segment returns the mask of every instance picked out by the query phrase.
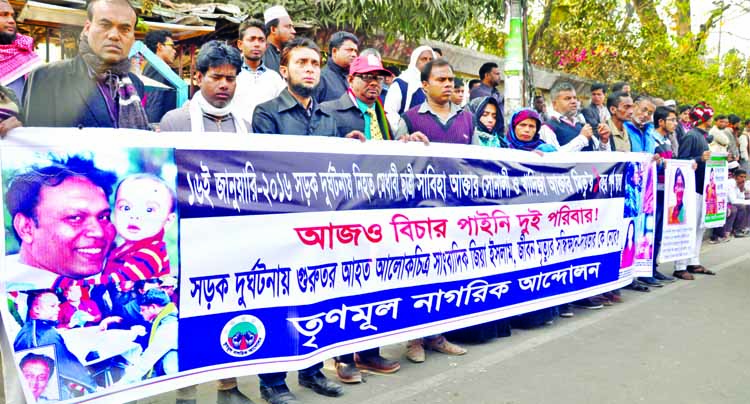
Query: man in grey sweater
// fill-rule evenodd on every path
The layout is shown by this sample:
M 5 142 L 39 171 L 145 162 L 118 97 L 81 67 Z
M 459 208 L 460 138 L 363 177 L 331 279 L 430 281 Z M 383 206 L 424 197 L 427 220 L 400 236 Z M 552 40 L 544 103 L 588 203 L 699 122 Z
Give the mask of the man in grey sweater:
M 250 125 L 238 114 L 232 101 L 235 93 L 237 76 L 241 70 L 242 60 L 240 53 L 237 49 L 217 41 L 210 41 L 202 46 L 196 63 L 198 72 L 197 77 L 200 91 L 195 94 L 190 102 L 178 109 L 172 110 L 165 114 L 160 123 L 159 130 L 163 132 L 224 132 L 245 134 L 249 133 Z

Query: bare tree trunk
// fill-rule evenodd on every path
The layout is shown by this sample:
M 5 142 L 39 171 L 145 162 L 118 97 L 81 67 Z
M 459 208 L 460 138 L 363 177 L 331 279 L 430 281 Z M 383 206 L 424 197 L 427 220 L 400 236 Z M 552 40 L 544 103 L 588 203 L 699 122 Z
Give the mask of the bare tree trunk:
M 546 0 L 544 8 L 543 18 L 536 30 L 532 38 L 532 40 L 529 46 L 528 54 L 533 55 L 539 44 L 543 38 L 544 32 L 549 25 L 553 8 L 556 0 Z

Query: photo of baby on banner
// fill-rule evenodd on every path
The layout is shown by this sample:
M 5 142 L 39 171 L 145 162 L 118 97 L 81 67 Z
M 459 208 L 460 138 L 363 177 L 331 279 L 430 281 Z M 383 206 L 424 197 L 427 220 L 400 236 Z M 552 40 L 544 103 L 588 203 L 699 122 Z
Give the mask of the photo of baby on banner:
M 136 383 L 142 380 L 177 372 L 177 270 L 178 266 L 177 225 L 177 204 L 174 190 L 176 170 L 171 149 L 110 149 L 105 152 L 73 151 L 41 153 L 5 149 L 2 156 L 3 184 L 5 191 L 5 232 L 6 248 L 4 284 L 12 320 L 3 324 L 12 344 L 28 402 L 51 402 L 76 398 L 117 385 Z

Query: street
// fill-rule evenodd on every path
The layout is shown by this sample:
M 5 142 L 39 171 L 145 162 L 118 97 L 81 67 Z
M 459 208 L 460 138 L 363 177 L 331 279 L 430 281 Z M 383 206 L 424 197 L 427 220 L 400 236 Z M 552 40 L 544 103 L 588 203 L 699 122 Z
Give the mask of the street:
M 403 344 L 384 347 L 383 356 L 401 359 L 402 369 L 394 375 L 365 374 L 365 384 L 345 386 L 345 396 L 333 399 L 319 396 L 296 385 L 296 373 L 290 373 L 288 380 L 291 390 L 305 403 L 315 404 L 480 403 L 494 404 L 577 403 L 748 403 L 750 398 L 747 382 L 750 378 L 750 353 L 745 345 L 750 328 L 750 317 L 745 313 L 750 301 L 746 285 L 750 284 L 750 239 L 735 239 L 728 243 L 703 246 L 703 265 L 718 272 L 718 276 L 697 276 L 696 281 L 680 281 L 645 293 L 623 290 L 624 303 L 593 311 L 576 309 L 574 319 L 557 319 L 553 325 L 527 331 L 514 329 L 512 337 L 499 339 L 482 345 L 470 345 L 468 355 L 452 357 L 429 351 L 425 364 L 414 364 L 405 359 Z M 241 378 L 240 389 L 260 404 L 257 377 Z M 216 394 L 213 382 L 199 386 L 199 403 L 216 403 Z M 140 400 L 138 404 L 174 404 L 175 392 Z M 325 372 L 335 380 L 332 361 L 327 361 Z
M 558 318 L 553 325 L 527 331 L 514 329 L 512 337 L 499 339 L 485 344 L 468 346 L 469 354 L 456 358 L 429 351 L 426 363 L 414 364 L 405 359 L 403 344 L 384 347 L 383 356 L 401 359 L 402 369 L 394 375 L 366 375 L 366 383 L 346 386 L 345 396 L 338 398 L 321 397 L 296 384 L 296 374 L 291 372 L 287 380 L 292 391 L 305 403 L 315 404 L 482 403 L 491 404 L 582 403 L 749 403 L 750 353 L 746 346 L 750 323 L 746 310 L 750 305 L 750 294 L 746 292 L 750 281 L 750 239 L 735 239 L 728 243 L 717 245 L 704 244 L 702 264 L 719 273 L 716 277 L 696 275 L 696 281 L 680 281 L 646 293 L 623 290 L 624 303 L 593 311 L 575 308 L 576 317 L 569 319 Z M 257 377 L 241 378 L 240 389 L 260 404 Z M 209 383 L 199 386 L 199 403 L 215 403 L 215 385 Z M 139 401 L 139 404 L 170 404 L 174 402 L 174 392 Z M 326 361 L 327 376 L 336 379 L 332 361 Z

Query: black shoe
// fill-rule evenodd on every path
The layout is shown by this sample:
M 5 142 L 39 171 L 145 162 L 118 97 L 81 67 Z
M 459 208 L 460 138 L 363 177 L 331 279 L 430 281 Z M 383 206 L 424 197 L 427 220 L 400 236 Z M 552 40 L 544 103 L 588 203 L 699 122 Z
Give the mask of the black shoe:
M 663 283 L 670 283 L 677 282 L 675 278 L 664 274 L 660 272 L 656 269 L 654 269 L 653 272 L 653 277 Z
M 255 404 L 249 398 L 236 387 L 226 390 L 217 390 L 217 404 Z
M 591 310 L 595 310 L 600 309 L 604 307 L 603 304 L 593 302 L 591 299 L 587 298 L 581 300 L 570 303 L 570 305 L 574 307 L 583 308 Z
M 303 404 L 298 400 L 297 400 L 296 396 L 289 391 L 288 387 L 285 384 L 280 386 L 271 386 L 273 387 L 262 386 L 260 387 L 261 397 L 270 404 Z
M 663 287 L 664 285 L 659 280 L 654 277 L 638 277 L 638 281 L 650 287 Z
M 628 289 L 641 292 L 650 292 L 650 289 L 646 286 L 635 280 L 632 283 L 624 288 Z
M 300 375 L 298 379 L 299 384 L 304 387 L 310 388 L 315 392 L 322 395 L 330 397 L 338 397 L 343 395 L 343 389 L 340 385 L 328 380 L 324 374 L 319 371 L 312 376 L 304 376 Z

